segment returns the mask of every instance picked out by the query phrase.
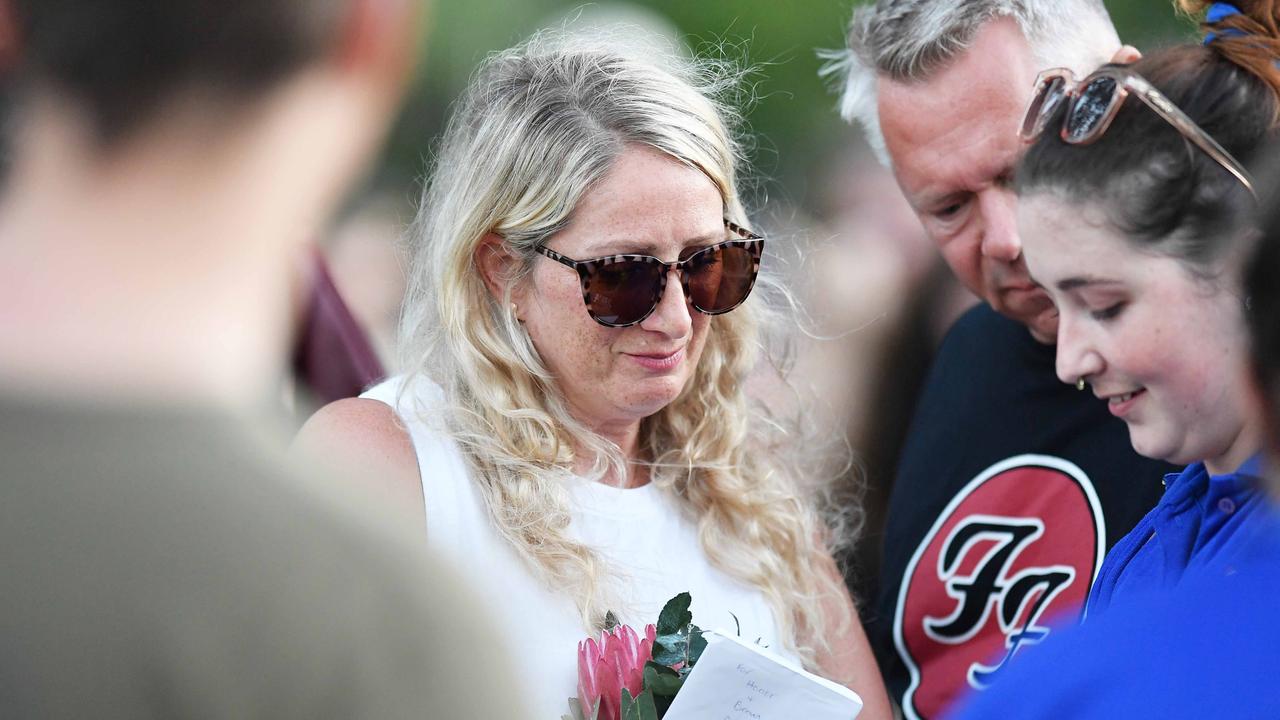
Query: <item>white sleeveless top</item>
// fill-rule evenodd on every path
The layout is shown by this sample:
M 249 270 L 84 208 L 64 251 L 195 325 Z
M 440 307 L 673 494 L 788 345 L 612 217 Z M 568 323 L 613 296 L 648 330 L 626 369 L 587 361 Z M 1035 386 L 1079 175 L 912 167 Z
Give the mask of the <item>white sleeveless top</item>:
M 398 376 L 373 387 L 361 396 L 388 404 L 398 413 L 413 440 L 423 484 L 428 542 L 440 557 L 452 562 L 488 602 L 487 614 L 515 654 L 513 665 L 525 683 L 530 718 L 556 720 L 568 711 L 567 699 L 577 695 L 577 644 L 588 635 L 572 598 L 564 591 L 552 590 L 542 584 L 492 526 L 490 516 L 456 442 L 441 423 L 442 390 L 429 380 L 417 379 L 397 404 L 397 394 L 405 379 Z M 694 524 L 682 513 L 675 499 L 651 484 L 634 489 L 621 489 L 572 477 L 570 491 L 573 502 L 571 533 L 600 553 L 625 584 L 615 592 L 627 606 L 615 610 L 620 620 L 641 632 L 647 623 L 656 623 L 662 604 L 680 592 L 691 592 L 694 622 L 702 628 L 735 631 L 739 622 L 743 639 L 759 642 L 795 661 L 778 640 L 776 623 L 762 593 L 711 566 L 699 544 Z

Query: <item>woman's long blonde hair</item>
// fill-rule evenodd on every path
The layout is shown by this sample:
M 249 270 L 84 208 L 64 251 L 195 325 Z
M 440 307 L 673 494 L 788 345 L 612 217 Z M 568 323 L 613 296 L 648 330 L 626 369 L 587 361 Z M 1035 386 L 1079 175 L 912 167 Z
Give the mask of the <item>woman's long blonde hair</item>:
M 570 534 L 570 505 L 565 484 L 577 448 L 594 459 L 592 478 L 626 477 L 627 461 L 619 449 L 576 420 L 505 298 L 489 293 L 476 262 L 476 250 L 490 233 L 498 235 L 517 262 L 512 285 L 526 278 L 538 245 L 566 226 L 579 201 L 628 146 L 651 147 L 705 174 L 721 192 L 726 218 L 747 225 L 737 191 L 738 116 L 719 100 L 737 89 L 741 75 L 730 62 L 673 59 L 662 63 L 560 37 L 543 35 L 486 59 L 456 107 L 446 131 L 412 232 L 413 258 L 403 329 L 404 367 L 409 378 L 428 377 L 444 388 L 446 424 L 465 454 L 497 529 L 549 586 L 565 590 L 577 601 L 585 627 L 598 628 L 613 596 L 609 578 L 617 571 Z M 802 445 L 744 392 L 745 381 L 762 356 L 761 322 L 769 311 L 759 291 L 738 310 L 711 319 L 706 345 L 693 379 L 670 405 L 642 422 L 640 444 L 656 485 L 675 496 L 696 522 L 703 549 L 715 567 L 761 590 L 773 608 L 783 642 L 810 662 L 832 628 L 820 609 L 823 598 L 841 591 L 838 578 L 824 571 L 831 532 L 807 497 Z

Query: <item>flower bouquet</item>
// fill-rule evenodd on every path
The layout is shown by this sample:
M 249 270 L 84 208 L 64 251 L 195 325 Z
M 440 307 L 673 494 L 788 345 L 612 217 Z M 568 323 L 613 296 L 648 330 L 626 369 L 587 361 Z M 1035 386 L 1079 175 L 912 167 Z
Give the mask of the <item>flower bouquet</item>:
M 579 675 L 578 697 L 569 699 L 570 713 L 561 720 L 657 720 L 664 715 L 707 645 L 702 630 L 692 623 L 691 596 L 685 591 L 667 602 L 660 613 L 657 624 L 645 626 L 643 637 L 631 627 L 619 624 L 611 612 L 606 617 L 606 627 L 598 641 L 591 637 L 579 643 L 578 664 Z
M 579 643 L 579 697 L 570 700 L 570 713 L 563 720 L 699 720 L 716 717 L 740 717 L 758 720 L 788 720 L 799 717 L 809 720 L 849 720 L 858 716 L 864 703 L 853 690 L 802 669 L 800 665 L 758 644 L 741 640 L 740 632 L 704 631 L 692 624 L 689 593 L 681 593 L 664 606 L 657 625 L 646 625 L 643 635 L 609 617 L 599 642 L 592 638 Z

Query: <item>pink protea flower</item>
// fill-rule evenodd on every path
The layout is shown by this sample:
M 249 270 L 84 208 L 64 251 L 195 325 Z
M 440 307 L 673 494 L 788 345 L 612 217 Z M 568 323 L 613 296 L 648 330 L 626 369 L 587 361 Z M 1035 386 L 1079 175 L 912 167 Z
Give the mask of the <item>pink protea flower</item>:
M 641 692 L 645 663 L 652 658 L 652 649 L 656 636 L 656 626 L 652 624 L 645 626 L 645 635 L 642 640 L 632 627 L 620 624 L 609 631 L 602 631 L 599 644 L 592 637 L 580 642 L 578 648 L 578 699 L 585 717 L 589 717 L 598 698 L 600 704 L 598 720 L 620 720 L 621 689 L 627 688 L 633 697 Z

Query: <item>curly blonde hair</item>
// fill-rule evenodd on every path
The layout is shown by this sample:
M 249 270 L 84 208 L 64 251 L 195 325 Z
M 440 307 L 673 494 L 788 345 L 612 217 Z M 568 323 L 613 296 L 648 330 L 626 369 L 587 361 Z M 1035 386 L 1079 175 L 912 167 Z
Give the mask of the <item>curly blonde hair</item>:
M 566 226 L 577 203 L 628 146 L 651 147 L 705 174 L 722 194 L 725 218 L 746 224 L 735 177 L 742 146 L 733 131 L 741 118 L 720 100 L 740 87 L 741 72 L 730 62 L 673 58 L 662 64 L 575 39 L 543 35 L 487 58 L 459 102 L 445 133 L 412 233 L 413 257 L 402 335 L 407 377 L 429 377 L 445 389 L 447 426 L 462 448 L 498 531 L 549 586 L 566 589 L 576 600 L 586 628 L 598 628 L 613 597 L 609 578 L 618 571 L 570 534 L 570 501 L 563 481 L 573 466 L 575 449 L 593 459 L 591 478 L 625 477 L 629 461 L 616 445 L 598 436 L 571 415 L 556 384 L 511 309 L 509 288 L 527 278 L 539 244 Z M 824 597 L 844 592 L 839 579 L 826 571 L 832 532 L 808 497 L 801 444 L 746 394 L 744 383 L 761 358 L 763 318 L 770 312 L 758 292 L 736 311 L 711 318 L 706 346 L 693 378 L 672 403 L 641 423 L 640 446 L 656 486 L 674 495 L 697 524 L 702 547 L 714 566 L 760 590 L 771 604 L 784 644 L 810 663 L 832 628 L 820 609 Z M 477 248 L 494 233 L 516 261 L 505 298 L 490 294 L 476 261 Z

